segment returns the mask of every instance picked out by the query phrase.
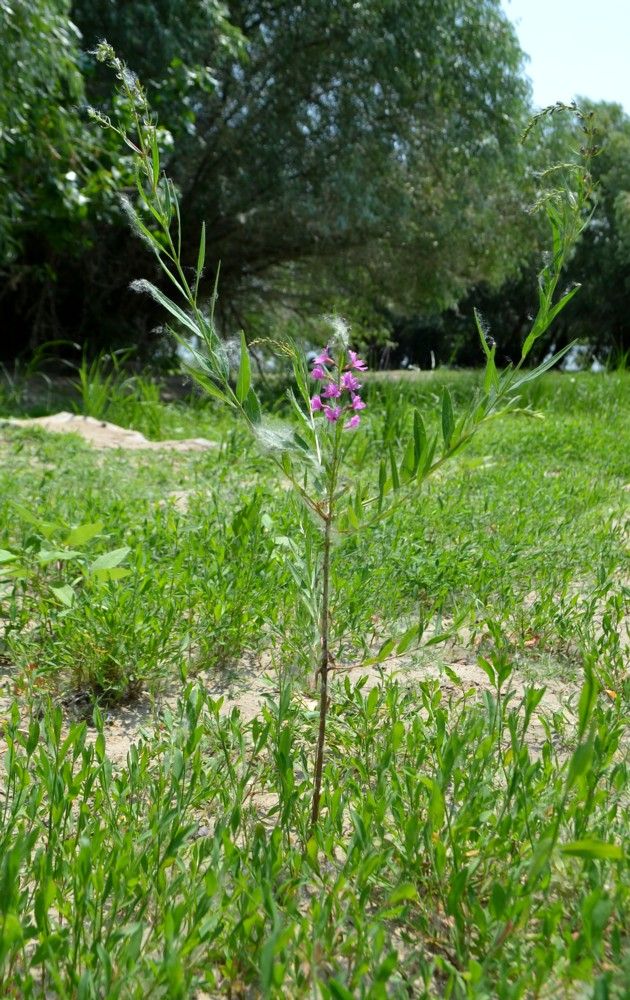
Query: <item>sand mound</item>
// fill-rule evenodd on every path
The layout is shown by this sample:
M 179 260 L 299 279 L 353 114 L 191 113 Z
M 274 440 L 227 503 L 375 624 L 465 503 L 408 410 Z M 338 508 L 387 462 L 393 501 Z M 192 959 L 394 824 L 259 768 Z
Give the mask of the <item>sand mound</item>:
M 202 451 L 214 448 L 216 443 L 204 438 L 177 440 L 150 441 L 140 432 L 127 429 L 111 423 L 87 416 L 83 416 L 63 411 L 53 415 L 35 418 L 12 418 L 0 419 L 0 423 L 24 427 L 38 427 L 47 431 L 78 434 L 98 449 L 119 448 L 138 450 Z

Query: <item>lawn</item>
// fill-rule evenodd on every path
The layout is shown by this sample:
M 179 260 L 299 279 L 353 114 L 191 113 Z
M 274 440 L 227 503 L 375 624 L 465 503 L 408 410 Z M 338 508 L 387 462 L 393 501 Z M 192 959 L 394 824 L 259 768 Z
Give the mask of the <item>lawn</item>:
M 314 678 L 318 647 L 303 580 L 319 573 L 318 529 L 244 431 L 198 396 L 165 403 L 148 380 L 99 396 L 93 372 L 78 402 L 90 413 L 140 430 L 154 440 L 204 437 L 212 444 L 201 451 L 96 449 L 77 436 L 0 423 L 0 664 L 4 764 L 0 827 L 0 995 L 8 997 L 289 997 L 623 998 L 630 982 L 628 580 L 627 519 L 630 477 L 630 375 L 623 373 L 545 375 L 522 401 L 543 416 L 512 414 L 482 429 L 468 448 L 436 474 L 388 521 L 336 541 L 332 567 L 334 676 L 321 822 L 314 834 L 308 826 L 317 717 Z M 368 381 L 366 418 L 348 459 L 357 475 L 370 472 L 420 408 L 429 425 L 445 382 L 456 406 L 471 396 L 477 375 L 437 371 L 395 379 L 375 375 Z M 261 388 L 267 419 L 278 427 L 292 419 L 280 383 Z M 30 404 L 6 390 L 0 416 L 24 415 Z M 418 624 L 420 641 L 404 641 Z

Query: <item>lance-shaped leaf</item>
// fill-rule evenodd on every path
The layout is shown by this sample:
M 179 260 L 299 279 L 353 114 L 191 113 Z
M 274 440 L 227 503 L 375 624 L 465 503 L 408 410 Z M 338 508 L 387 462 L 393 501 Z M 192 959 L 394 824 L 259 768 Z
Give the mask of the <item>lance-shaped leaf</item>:
M 452 400 L 448 388 L 444 386 L 442 397 L 442 431 L 444 443 L 446 450 L 450 447 L 453 435 L 455 424 Z
M 173 316 L 182 325 L 197 336 L 200 332 L 193 318 L 166 296 L 163 292 L 150 282 L 144 279 L 133 281 L 131 287 L 134 291 L 147 293 Z
M 567 843 L 560 847 L 561 852 L 566 855 L 592 859 L 592 858 L 610 860 L 623 860 L 624 854 L 622 847 L 616 844 L 601 841 L 593 839 L 584 839 Z
M 251 382 L 251 368 L 248 350 L 244 333 L 242 330 L 240 337 L 241 342 L 240 363 L 236 386 L 236 395 L 239 402 L 243 405 L 249 393 Z
M 397 491 L 400 487 L 400 479 L 396 459 L 392 445 L 389 445 L 389 452 L 391 471 L 392 488 Z
M 205 261 L 206 241 L 206 237 L 205 220 L 202 224 L 199 247 L 197 263 L 195 275 L 194 296 L 196 302 L 197 301 L 199 284 L 203 270 Z
M 423 419 L 418 409 L 414 409 L 413 424 L 414 446 L 414 474 L 418 472 L 424 455 L 427 448 L 427 437 L 426 430 Z

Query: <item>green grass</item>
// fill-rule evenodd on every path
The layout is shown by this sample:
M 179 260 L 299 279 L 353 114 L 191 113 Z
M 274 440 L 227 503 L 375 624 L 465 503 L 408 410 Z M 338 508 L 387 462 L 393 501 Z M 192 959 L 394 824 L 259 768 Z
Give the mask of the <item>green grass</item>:
M 0 548 L 16 557 L 0 564 L 1 650 L 8 690 L 2 704 L 7 751 L 0 808 L 0 997 L 124 997 L 263 996 L 378 997 L 625 997 L 630 975 L 628 837 L 627 537 L 624 533 L 630 477 L 630 376 L 622 374 L 545 376 L 526 401 L 544 413 L 544 420 L 513 415 L 481 431 L 469 448 L 387 523 L 336 544 L 333 569 L 335 654 L 340 667 L 356 663 L 419 620 L 426 625 L 423 647 L 407 651 L 407 670 L 398 680 L 372 675 L 367 687 L 341 672 L 335 685 L 321 827 L 313 841 L 308 830 L 315 720 L 310 691 L 316 645 L 298 574 L 317 572 L 315 530 L 248 439 L 210 405 L 162 404 L 144 381 L 123 391 L 118 419 L 154 438 L 204 436 L 218 443 L 209 453 L 96 452 L 78 439 L 0 425 Z M 475 375 L 438 372 L 400 381 L 375 376 L 368 382 L 365 426 L 350 455 L 357 471 L 376 470 L 385 445 L 399 436 L 416 404 L 429 418 L 445 382 L 456 404 L 470 394 Z M 157 730 L 113 768 L 102 718 L 142 692 L 157 700 Z M 243 674 L 243 663 L 255 672 L 277 668 L 270 697 L 252 723 L 220 708 L 204 689 Z M 506 678 L 475 693 L 454 680 L 462 657 Z M 277 384 L 265 391 L 265 402 L 277 421 L 290 419 Z M 534 706 L 547 683 L 557 695 L 553 707 Z M 437 632 L 451 636 L 449 642 L 425 645 Z M 296 571 L 293 549 L 306 554 Z

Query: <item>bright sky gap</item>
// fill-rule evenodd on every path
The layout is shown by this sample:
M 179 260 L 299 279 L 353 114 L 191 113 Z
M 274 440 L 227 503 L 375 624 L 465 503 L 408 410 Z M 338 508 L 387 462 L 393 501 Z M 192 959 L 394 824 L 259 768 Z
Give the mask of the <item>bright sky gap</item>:
M 532 83 L 534 104 L 540 108 L 559 100 L 567 102 L 579 96 L 593 100 L 619 103 L 630 113 L 630 0 L 600 0 L 595 4 L 590 0 L 502 0 L 502 7 L 515 26 L 521 47 L 530 58 L 525 71 Z

